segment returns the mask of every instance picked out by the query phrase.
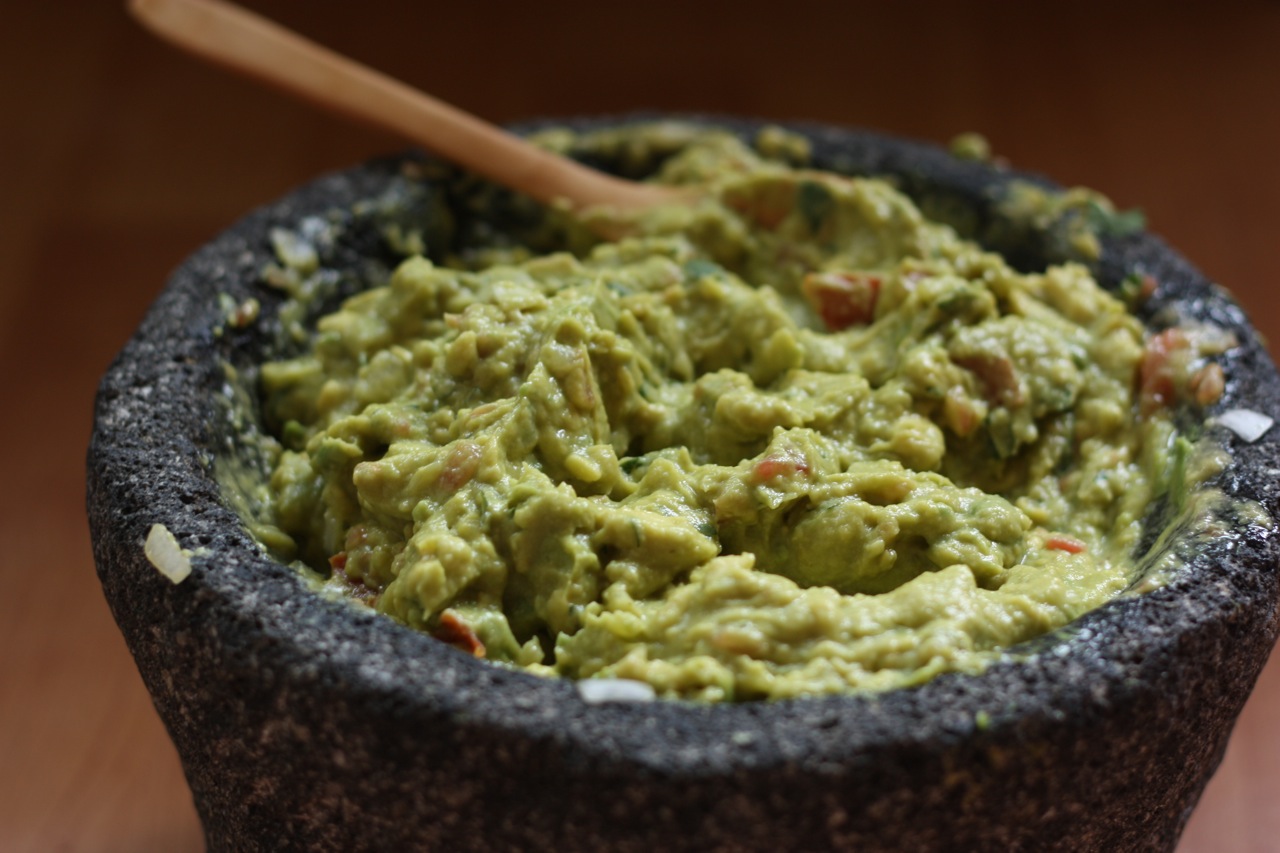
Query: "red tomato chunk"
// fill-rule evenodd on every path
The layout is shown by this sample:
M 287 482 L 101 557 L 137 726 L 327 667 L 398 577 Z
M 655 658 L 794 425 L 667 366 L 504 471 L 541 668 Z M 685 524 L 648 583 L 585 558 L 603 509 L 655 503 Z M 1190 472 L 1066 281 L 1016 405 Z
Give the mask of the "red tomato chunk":
M 874 319 L 876 306 L 881 286 L 880 276 L 856 272 L 816 272 L 807 274 L 802 281 L 802 289 L 809 303 L 819 315 L 829 331 L 838 331 L 857 325 L 866 325 Z

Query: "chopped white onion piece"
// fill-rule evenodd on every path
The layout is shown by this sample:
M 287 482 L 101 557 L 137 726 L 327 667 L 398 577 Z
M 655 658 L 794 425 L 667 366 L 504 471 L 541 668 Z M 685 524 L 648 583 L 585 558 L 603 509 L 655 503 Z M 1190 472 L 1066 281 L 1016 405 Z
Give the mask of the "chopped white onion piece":
M 1229 429 L 1246 442 L 1252 443 L 1262 437 L 1274 424 L 1274 420 L 1270 417 L 1256 411 L 1245 409 L 1232 409 L 1221 414 L 1217 419 L 1219 423 Z
M 173 583 L 177 584 L 186 579 L 191 572 L 191 565 L 189 557 L 181 548 L 172 533 L 163 524 L 153 524 L 150 529 L 144 547 L 144 554 L 157 570 Z
M 583 700 L 590 704 L 596 704 L 610 702 L 645 702 L 652 701 L 656 695 L 653 687 L 649 683 L 628 679 L 588 679 L 577 682 L 577 688 Z

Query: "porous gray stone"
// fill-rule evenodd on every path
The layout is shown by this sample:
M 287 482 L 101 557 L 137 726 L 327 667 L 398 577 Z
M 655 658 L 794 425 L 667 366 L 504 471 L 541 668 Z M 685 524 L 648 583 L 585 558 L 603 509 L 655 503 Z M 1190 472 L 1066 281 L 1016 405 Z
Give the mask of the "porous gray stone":
M 1221 534 L 1198 540 L 1168 586 L 1110 603 L 976 676 L 945 674 L 915 689 L 872 695 L 713 706 L 674 702 L 587 704 L 572 685 L 486 664 L 374 614 L 315 596 L 293 570 L 265 556 L 221 497 L 211 469 L 220 455 L 254 456 L 242 443 L 261 416 L 251 399 L 229 407 L 229 391 L 251 384 L 253 363 L 289 350 L 274 316 L 281 299 L 259 281 L 271 254 L 266 232 L 319 214 L 340 226 L 325 263 L 344 271 L 338 290 L 349 293 L 394 261 L 376 228 L 380 199 L 421 200 L 393 157 L 321 179 L 238 223 L 180 267 L 101 383 L 88 462 L 88 509 L 97 566 L 106 597 L 179 753 L 212 851 L 359 850 L 1172 850 L 1277 636 L 1277 544 L 1272 531 L 1242 515 Z M 1098 274 L 1112 286 L 1133 269 L 1154 274 L 1162 287 L 1142 313 L 1153 326 L 1168 322 L 1170 308 L 1233 328 L 1242 345 L 1223 359 L 1228 381 L 1221 409 L 1244 406 L 1280 419 L 1280 379 L 1237 304 L 1156 238 L 1144 233 L 1107 241 Z M 936 148 L 852 130 L 796 125 L 812 139 L 817 165 L 853 173 L 890 175 L 929 207 L 956 212 L 973 235 L 998 243 L 1003 232 L 993 201 L 1016 174 L 954 159 Z M 1215 484 L 1231 496 L 1280 513 L 1278 430 L 1250 445 L 1211 425 L 1233 460 Z M 142 543 L 151 524 L 163 523 L 193 555 L 191 577 L 174 586 L 146 561 Z M 263 302 L 260 320 L 244 329 L 226 327 L 217 294 Z M 1023 239 L 1007 249 L 1021 266 L 1044 265 L 1046 248 Z M 759 129 L 755 122 L 717 120 L 744 134 Z M 1153 506 L 1149 542 L 1162 522 Z

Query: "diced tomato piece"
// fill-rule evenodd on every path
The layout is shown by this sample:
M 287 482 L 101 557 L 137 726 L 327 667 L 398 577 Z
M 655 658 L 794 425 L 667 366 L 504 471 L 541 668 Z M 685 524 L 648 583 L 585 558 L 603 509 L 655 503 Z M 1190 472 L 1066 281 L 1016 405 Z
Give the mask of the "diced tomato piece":
M 943 411 L 945 422 L 955 434 L 962 438 L 967 437 L 972 434 L 982 422 L 982 418 L 974 401 L 970 399 L 960 387 L 953 387 L 946 393 L 943 404 Z
M 1173 403 L 1176 395 L 1175 379 L 1177 370 L 1175 355 L 1189 350 L 1190 342 L 1183 330 L 1173 327 L 1163 331 L 1148 340 L 1139 367 L 1139 393 L 1142 410 L 1145 414 Z
M 807 474 L 810 470 L 807 460 L 803 456 L 787 454 L 779 456 L 770 456 L 757 462 L 753 470 L 755 477 L 763 482 L 783 476 L 792 476 L 798 473 Z
M 337 570 L 341 570 L 345 569 L 348 557 L 347 552 L 343 551 L 333 555 L 329 559 L 329 563 L 332 569 Z
M 478 469 L 482 453 L 480 446 L 470 442 L 461 442 L 454 446 L 447 457 L 444 469 L 440 476 L 439 481 L 449 492 L 455 491 L 472 479 Z
M 452 610 L 445 610 L 441 614 L 436 627 L 431 633 L 435 638 L 479 658 L 485 657 L 486 651 L 485 646 L 470 626 Z
M 1212 362 L 1199 369 L 1191 378 L 1188 387 L 1198 405 L 1204 407 L 1214 404 L 1221 398 L 1225 388 L 1225 378 L 1222 368 L 1219 364 Z
M 830 271 L 807 273 L 802 282 L 802 289 L 810 304 L 822 319 L 828 330 L 837 331 L 856 325 L 866 325 L 874 319 L 876 306 L 882 282 L 880 276 L 861 272 Z
M 1072 537 L 1061 535 L 1054 535 L 1045 540 L 1045 547 L 1051 549 L 1064 551 L 1073 554 L 1077 554 L 1086 550 L 1086 544 Z
M 1138 293 L 1139 300 L 1144 301 L 1153 296 L 1158 288 L 1158 283 L 1154 276 L 1147 274 L 1142 275 Z
M 964 356 L 953 358 L 954 363 L 972 372 L 979 380 L 982 386 L 982 393 L 985 400 L 994 405 L 1016 406 L 1024 402 L 1016 370 L 1009 358 L 990 354 L 978 354 L 971 356 Z

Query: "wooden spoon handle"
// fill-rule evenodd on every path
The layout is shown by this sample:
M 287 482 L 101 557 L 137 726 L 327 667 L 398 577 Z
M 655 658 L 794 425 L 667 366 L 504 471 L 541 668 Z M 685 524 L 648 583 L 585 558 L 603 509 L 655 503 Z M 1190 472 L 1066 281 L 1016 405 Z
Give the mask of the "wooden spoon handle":
M 539 148 L 480 119 L 306 39 L 258 15 L 221 0 L 129 0 L 130 12 L 151 31 L 193 54 L 331 110 L 402 135 L 445 158 L 505 186 L 523 192 L 544 203 L 565 199 L 576 209 L 600 206 L 626 210 L 648 207 L 672 196 L 670 190 L 615 178 Z

